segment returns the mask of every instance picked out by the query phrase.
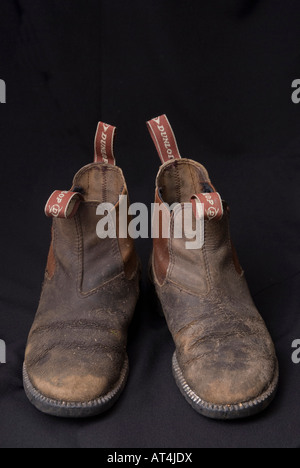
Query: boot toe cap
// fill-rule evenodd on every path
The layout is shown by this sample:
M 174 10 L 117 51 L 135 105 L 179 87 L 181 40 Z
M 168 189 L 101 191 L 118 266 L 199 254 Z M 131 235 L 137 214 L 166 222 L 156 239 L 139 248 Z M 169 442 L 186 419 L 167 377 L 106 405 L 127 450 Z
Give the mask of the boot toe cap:
M 270 386 L 274 378 L 276 370 L 276 360 L 271 362 L 264 362 L 247 364 L 244 369 L 227 366 L 201 366 L 201 370 L 196 364 L 189 367 L 185 373 L 186 380 L 191 389 L 203 400 L 214 405 L 234 405 L 254 401 L 260 397 Z
M 105 397 L 114 389 L 120 378 L 122 370 L 122 362 L 118 359 L 110 359 L 105 355 L 96 360 L 90 358 L 86 359 L 82 356 L 76 357 L 73 353 L 65 352 L 62 359 L 55 350 L 48 354 L 44 360 L 33 364 L 28 357 L 25 361 L 25 366 L 30 381 L 34 388 L 44 397 L 58 401 L 78 403 L 83 403 L 90 402 Z
M 109 392 L 109 387 L 107 377 L 96 377 L 92 375 L 79 376 L 70 374 L 68 375 L 61 375 L 57 374 L 51 378 L 44 376 L 35 376 L 31 373 L 29 377 L 36 390 L 46 397 L 58 401 L 62 401 L 80 403 L 88 402 L 104 396 Z
M 207 339 L 202 338 L 196 346 L 189 347 L 190 352 L 182 354 L 179 358 L 179 364 L 188 385 L 200 398 L 209 403 L 217 405 L 234 405 L 247 402 L 254 401 L 263 395 L 274 381 L 278 365 L 275 349 L 272 341 L 264 326 L 255 335 L 236 332 L 228 335 L 222 339 L 214 339 L 212 335 Z

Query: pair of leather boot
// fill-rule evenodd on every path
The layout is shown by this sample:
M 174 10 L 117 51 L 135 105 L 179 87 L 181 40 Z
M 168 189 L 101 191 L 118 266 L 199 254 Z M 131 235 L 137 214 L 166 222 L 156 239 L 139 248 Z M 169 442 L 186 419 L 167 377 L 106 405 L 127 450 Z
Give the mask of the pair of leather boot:
M 183 395 L 196 411 L 208 417 L 219 419 L 229 419 L 249 416 L 263 410 L 273 400 L 278 382 L 278 367 L 274 346 L 265 325 L 254 304 L 230 237 L 229 224 L 229 208 L 216 191 L 205 168 L 195 161 L 181 158 L 174 134 L 165 115 L 147 122 L 162 163 L 157 177 L 153 223 L 158 234 L 155 239 L 151 264 L 151 276 L 176 347 L 173 359 L 173 371 L 177 384 Z M 128 329 L 139 297 L 140 263 L 128 230 L 120 236 L 120 224 L 124 225 L 122 218 L 121 201 L 128 193 L 122 170 L 116 167 L 113 146 L 116 128 L 99 122 L 95 142 L 95 161 L 77 172 L 70 191 L 55 191 L 46 204 L 46 215 L 53 218 L 52 238 L 40 303 L 28 340 L 23 371 L 25 391 L 32 404 L 44 413 L 64 417 L 85 417 L 97 415 L 110 408 L 117 400 L 125 386 L 129 369 L 126 350 Z M 181 236 L 175 235 L 186 214 L 190 215 L 193 233 L 201 229 L 202 243 L 193 248 L 186 247 L 192 240 L 189 232 L 183 231 Z M 108 222 L 109 229 L 115 231 L 100 239 L 96 228 L 101 220 Z M 165 220 L 169 229 L 167 236 L 163 235 L 162 224 Z M 99 205 L 108 208 L 99 212 Z

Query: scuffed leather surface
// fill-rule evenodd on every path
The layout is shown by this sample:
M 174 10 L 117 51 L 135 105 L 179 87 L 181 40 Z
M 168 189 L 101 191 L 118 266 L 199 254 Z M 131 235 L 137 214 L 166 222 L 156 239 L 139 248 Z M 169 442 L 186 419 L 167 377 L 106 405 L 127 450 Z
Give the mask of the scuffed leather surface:
M 80 207 L 76 216 L 70 220 L 53 219 L 53 243 L 51 247 L 51 255 L 54 259 L 54 272 L 52 276 L 46 274 L 38 311 L 28 339 L 25 361 L 27 372 L 32 383 L 44 396 L 58 400 L 81 402 L 86 402 L 103 396 L 113 389 L 118 380 L 125 361 L 128 327 L 132 319 L 139 293 L 139 266 L 134 249 L 131 249 L 131 255 L 135 262 L 135 270 L 130 279 L 126 277 L 124 263 L 117 239 L 99 239 L 96 234 L 96 223 L 101 218 L 96 216 L 97 203 L 83 202 Z M 92 166 L 90 172 L 99 176 L 99 167 Z
M 171 261 L 165 283 L 161 287 L 156 281 L 156 289 L 164 310 L 167 322 L 175 343 L 179 365 L 188 384 L 197 395 L 209 403 L 225 405 L 250 401 L 260 396 L 273 380 L 276 366 L 276 357 L 273 343 L 264 323 L 251 298 L 244 274 L 239 275 L 234 265 L 229 232 L 229 215 L 226 209 L 222 221 L 205 221 L 205 243 L 203 249 L 194 251 L 185 249 L 184 244 L 188 239 L 170 239 Z
M 44 287 L 38 312 L 32 329 L 29 336 L 26 354 L 26 368 L 33 385 L 45 396 L 56 399 L 83 402 L 97 398 L 109 392 L 118 380 L 125 358 L 128 326 L 132 318 L 138 295 L 138 281 L 137 276 L 131 281 L 127 280 L 123 273 L 100 288 L 95 293 L 85 297 L 78 291 L 76 278 L 71 273 L 66 282 L 66 273 L 62 269 L 52 281 L 46 280 Z

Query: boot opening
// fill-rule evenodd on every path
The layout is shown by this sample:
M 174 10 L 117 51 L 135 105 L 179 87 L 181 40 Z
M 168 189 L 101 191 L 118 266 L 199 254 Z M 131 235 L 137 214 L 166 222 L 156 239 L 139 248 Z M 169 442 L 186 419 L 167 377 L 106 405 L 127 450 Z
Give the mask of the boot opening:
M 205 168 L 200 164 L 190 160 L 184 159 L 180 160 L 176 160 L 162 167 L 157 180 L 157 185 L 159 188 L 159 194 L 162 201 L 170 205 L 177 203 L 189 203 L 194 193 L 211 193 L 216 191 L 210 181 L 209 176 Z
M 109 203 L 116 205 L 119 201 L 119 196 L 123 193 L 125 186 L 125 182 L 123 174 L 120 168 L 105 164 L 96 163 L 98 164 L 92 164 L 84 168 L 75 176 L 73 190 L 80 188 L 80 192 L 84 197 L 85 202 Z

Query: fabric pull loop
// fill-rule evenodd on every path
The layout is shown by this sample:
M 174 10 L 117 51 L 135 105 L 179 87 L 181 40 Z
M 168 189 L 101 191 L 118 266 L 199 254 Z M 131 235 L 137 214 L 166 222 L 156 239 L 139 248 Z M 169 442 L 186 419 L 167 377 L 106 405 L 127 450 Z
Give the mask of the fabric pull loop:
M 83 198 L 81 194 L 77 192 L 65 191 L 61 191 L 57 190 L 59 191 L 54 191 L 48 200 L 45 207 L 45 213 L 47 217 L 59 218 L 66 219 L 70 219 L 74 217 L 76 213 Z
M 96 133 L 95 140 L 95 150 L 94 163 L 101 163 L 110 164 L 115 166 L 116 162 L 114 154 L 114 143 L 116 132 L 116 127 L 102 122 L 99 122 Z
M 177 143 L 176 138 L 173 131 L 168 119 L 166 115 L 162 115 L 147 122 L 148 129 L 158 152 L 160 158 L 163 164 L 171 160 L 177 159 L 181 159 Z
M 204 219 L 209 221 L 213 219 L 220 220 L 224 216 L 224 211 L 222 200 L 220 194 L 216 192 L 212 193 L 203 193 L 194 195 L 191 200 L 193 207 L 194 212 L 196 219 L 199 219 L 199 215 L 198 204 L 202 204 L 204 208 Z

